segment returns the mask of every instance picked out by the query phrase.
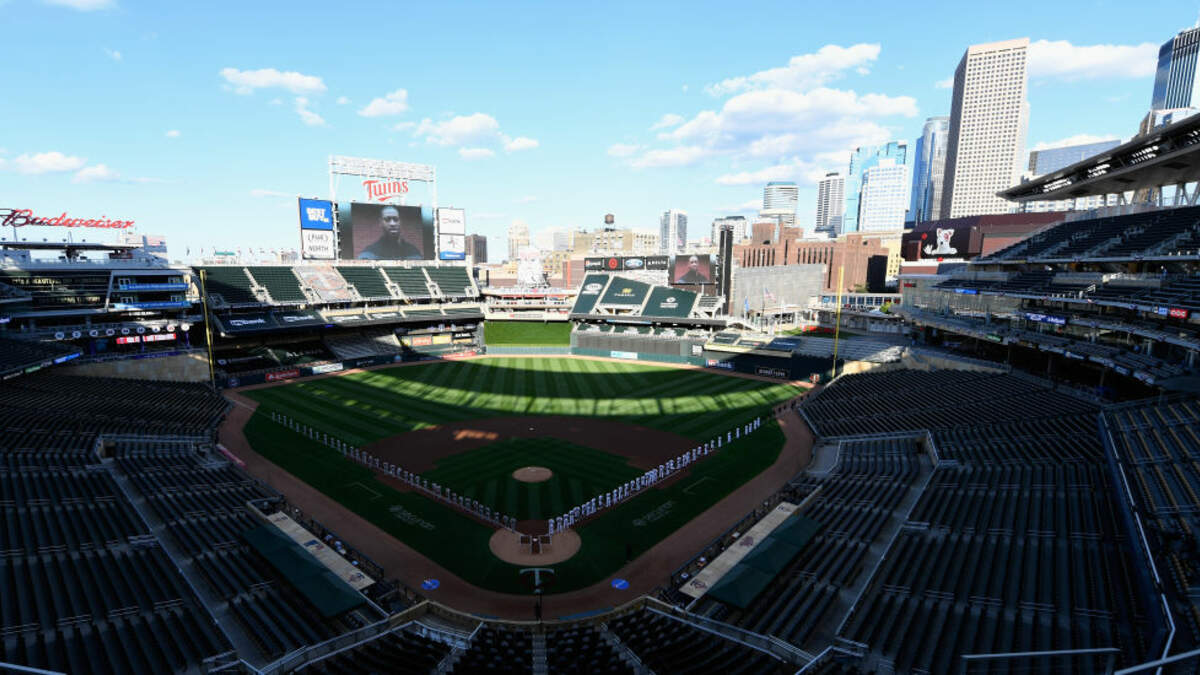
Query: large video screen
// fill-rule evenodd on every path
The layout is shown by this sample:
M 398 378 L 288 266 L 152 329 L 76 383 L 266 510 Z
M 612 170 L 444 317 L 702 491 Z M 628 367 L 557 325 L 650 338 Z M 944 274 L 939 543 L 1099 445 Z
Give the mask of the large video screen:
M 428 207 L 353 202 L 339 204 L 339 259 L 390 260 L 431 260 L 436 258 L 433 210 Z
M 671 273 L 671 284 L 709 284 L 714 283 L 711 259 L 708 254 L 698 254 L 688 255 L 675 255 Z

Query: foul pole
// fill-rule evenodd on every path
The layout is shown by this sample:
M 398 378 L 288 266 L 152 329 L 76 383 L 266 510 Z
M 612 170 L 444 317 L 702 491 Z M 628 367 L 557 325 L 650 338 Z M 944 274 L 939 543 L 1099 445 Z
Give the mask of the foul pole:
M 832 377 L 837 377 L 837 361 L 838 347 L 840 335 L 840 318 L 842 307 L 842 295 L 844 283 L 844 265 L 839 267 L 838 283 L 836 295 L 835 331 L 833 352 Z

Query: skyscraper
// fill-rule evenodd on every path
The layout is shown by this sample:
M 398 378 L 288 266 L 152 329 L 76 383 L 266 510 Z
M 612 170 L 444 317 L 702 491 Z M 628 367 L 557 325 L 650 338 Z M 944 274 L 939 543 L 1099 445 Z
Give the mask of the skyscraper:
M 683 211 L 672 209 L 663 213 L 660 220 L 660 252 L 669 255 L 681 252 L 685 248 L 687 240 L 687 214 Z
M 1029 152 L 1028 171 L 1030 175 L 1037 176 L 1056 171 L 1120 145 L 1121 140 L 1113 140 L 1038 150 Z M 1105 206 L 1109 203 L 1104 194 L 1074 199 L 1058 200 L 1040 200 L 1021 203 L 1020 210 L 1025 213 L 1091 209 Z
M 840 228 L 845 208 L 845 177 L 837 172 L 828 173 L 818 182 L 818 189 L 815 231 L 821 233 L 836 235 Z
M 747 221 L 744 216 L 729 216 L 722 218 L 717 218 L 713 220 L 711 234 L 711 240 L 715 243 L 720 242 L 720 231 L 724 228 L 728 228 L 732 233 L 732 242 L 739 243 L 747 237 Z
M 514 261 L 518 260 L 521 250 L 529 246 L 530 242 L 529 229 L 527 224 L 522 221 L 516 220 L 508 227 L 508 261 Z
M 894 158 L 883 158 L 875 165 L 863 172 L 861 193 L 859 207 L 858 232 L 884 232 L 900 230 L 904 227 L 906 209 L 909 205 L 910 180 L 908 166 L 899 162 Z
M 760 216 L 764 218 L 770 218 L 782 225 L 789 227 L 794 227 L 798 202 L 798 188 L 797 183 L 776 181 L 768 183 L 764 189 L 763 206 Z
M 912 165 L 912 194 L 907 219 L 916 223 L 937 219 L 940 215 L 949 128 L 949 117 L 945 116 L 929 117 L 924 124 L 922 136 L 917 139 Z
M 471 234 L 466 236 L 465 245 L 465 249 L 466 255 L 476 263 L 487 263 L 487 237 L 477 234 Z
M 1197 66 L 1200 55 L 1200 27 L 1193 27 L 1182 31 L 1166 42 L 1160 48 L 1152 98 L 1151 109 L 1155 110 L 1200 107 L 1200 70 Z
M 879 146 L 861 146 L 852 153 L 847 177 L 845 183 L 845 208 L 841 227 L 838 232 L 842 234 L 860 231 L 859 222 L 861 215 L 860 203 L 863 181 L 867 171 L 880 164 L 881 160 L 894 160 L 895 164 L 906 165 L 908 160 L 908 147 L 906 141 L 893 141 Z
M 1012 211 L 1012 205 L 995 193 L 1017 184 L 1020 178 L 1028 119 L 1026 56 L 1029 39 L 1021 39 L 969 46 L 955 71 L 941 218 L 952 218 Z

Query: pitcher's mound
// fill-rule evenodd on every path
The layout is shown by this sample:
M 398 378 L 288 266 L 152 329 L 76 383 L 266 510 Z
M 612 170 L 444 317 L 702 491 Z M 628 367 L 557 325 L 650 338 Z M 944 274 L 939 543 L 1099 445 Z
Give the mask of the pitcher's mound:
M 512 473 L 512 477 L 518 481 L 530 483 L 535 483 L 547 481 L 553 476 L 553 472 L 549 469 L 545 467 L 533 466 L 528 466 L 517 469 Z
M 565 561 L 575 555 L 581 548 L 581 539 L 575 531 L 569 530 L 552 535 L 550 544 L 542 547 L 541 553 L 535 554 L 531 553 L 529 544 L 522 544 L 520 540 L 522 535 L 506 529 L 496 530 L 489 540 L 490 550 L 496 557 L 508 563 L 520 565 L 531 565 L 554 564 Z

